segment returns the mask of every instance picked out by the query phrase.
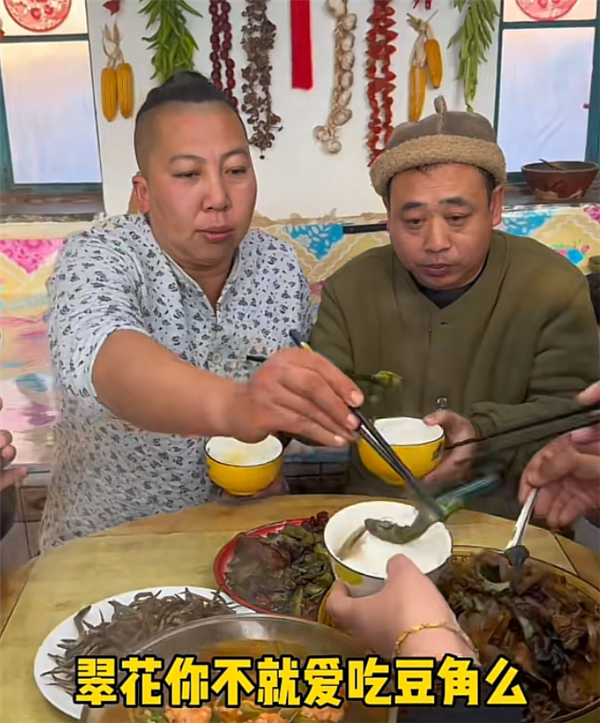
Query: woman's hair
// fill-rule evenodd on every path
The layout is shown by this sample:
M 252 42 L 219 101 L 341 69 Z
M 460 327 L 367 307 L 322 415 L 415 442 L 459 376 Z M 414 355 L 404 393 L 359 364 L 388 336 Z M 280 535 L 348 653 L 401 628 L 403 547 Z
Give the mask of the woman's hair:
M 235 113 L 243 124 L 238 112 L 225 93 L 217 89 L 210 80 L 198 72 L 182 71 L 174 75 L 162 84 L 150 90 L 143 104 L 136 115 L 134 135 L 134 145 L 137 162 L 140 168 L 140 150 L 149 114 L 158 109 L 172 103 L 181 103 L 200 104 L 214 102 L 224 103 Z
M 589 273 L 587 276 L 592 303 L 596 318 L 597 324 L 600 325 L 600 273 Z

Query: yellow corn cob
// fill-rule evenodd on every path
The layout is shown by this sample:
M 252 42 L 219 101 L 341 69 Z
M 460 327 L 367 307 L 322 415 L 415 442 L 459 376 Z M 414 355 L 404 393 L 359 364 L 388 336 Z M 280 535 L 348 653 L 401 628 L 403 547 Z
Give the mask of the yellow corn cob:
M 413 65 L 410 71 L 410 76 L 409 113 L 409 120 L 412 122 L 418 122 L 421 117 L 423 111 L 426 94 L 427 73 L 426 68 Z
M 120 112 L 123 118 L 129 118 L 133 115 L 134 95 L 134 87 L 132 66 L 128 63 L 120 63 L 116 70 L 118 101 Z
M 425 47 L 427 59 L 427 66 L 430 82 L 433 88 L 436 89 L 440 87 L 443 76 L 443 69 L 440 45 L 436 39 L 428 39 L 425 44 Z
M 104 116 L 109 122 L 115 119 L 117 112 L 118 97 L 117 90 L 117 81 L 115 68 L 110 67 L 105 67 L 102 72 L 101 79 L 102 108 Z

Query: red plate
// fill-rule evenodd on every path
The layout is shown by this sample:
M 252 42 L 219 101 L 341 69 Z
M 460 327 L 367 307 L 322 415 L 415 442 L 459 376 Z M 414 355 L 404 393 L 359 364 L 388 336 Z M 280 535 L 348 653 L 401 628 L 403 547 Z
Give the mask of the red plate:
M 277 614 L 271 610 L 257 606 L 246 600 L 229 587 L 226 583 L 225 574 L 233 557 L 238 538 L 244 536 L 265 537 L 271 533 L 276 533 L 288 525 L 294 525 L 299 526 L 312 518 L 303 518 L 301 519 L 285 520 L 249 530 L 239 534 L 222 547 L 215 558 L 213 567 L 213 571 L 217 586 L 238 603 L 258 613 L 273 615 Z

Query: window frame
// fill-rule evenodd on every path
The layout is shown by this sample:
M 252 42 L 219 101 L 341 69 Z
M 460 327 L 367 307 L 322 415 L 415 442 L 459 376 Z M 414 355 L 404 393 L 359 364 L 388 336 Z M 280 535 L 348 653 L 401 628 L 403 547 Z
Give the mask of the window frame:
M 0 60 L 0 193 L 5 194 L 10 194 L 17 197 L 30 195 L 43 196 L 50 200 L 54 197 L 59 196 L 73 197 L 87 195 L 102 196 L 103 183 L 83 183 L 73 184 L 69 183 L 27 184 L 15 183 L 13 174 L 12 159 L 2 74 L 1 59 Z M 76 41 L 86 41 L 88 45 L 88 54 L 90 58 L 90 68 L 92 68 L 89 32 L 68 34 L 40 34 L 4 36 L 1 43 L 10 44 L 29 43 L 33 42 L 44 43 Z M 98 125 L 96 122 L 96 135 L 99 145 L 98 130 Z
M 586 144 L 585 161 L 600 163 L 600 0 L 597 0 L 598 4 L 595 20 L 582 20 L 528 21 L 508 22 L 504 21 L 504 12 L 505 0 L 499 0 L 499 7 L 497 69 L 494 115 L 494 128 L 497 134 L 500 110 L 501 74 L 504 30 L 511 29 L 555 29 L 573 27 L 595 28 L 591 84 L 590 103 L 588 111 L 588 124 Z M 514 185 L 525 185 L 524 174 L 520 171 L 508 173 L 508 182 Z

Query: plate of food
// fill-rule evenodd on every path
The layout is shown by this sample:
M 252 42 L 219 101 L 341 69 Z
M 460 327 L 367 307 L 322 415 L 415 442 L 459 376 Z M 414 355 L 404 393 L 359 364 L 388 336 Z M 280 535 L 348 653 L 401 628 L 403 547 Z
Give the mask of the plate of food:
M 124 657 L 141 647 L 150 639 L 186 624 L 223 615 L 247 614 L 254 612 L 237 603 L 225 594 L 210 589 L 198 587 L 165 587 L 131 591 L 107 598 L 84 608 L 61 623 L 46 638 L 39 649 L 34 662 L 34 677 L 39 690 L 49 703 L 68 716 L 79 719 L 82 713 L 83 706 L 73 702 L 75 657 L 88 654 Z
M 523 670 L 522 682 L 528 703 L 523 720 L 529 723 L 589 723 L 600 720 L 600 590 L 575 575 L 542 561 L 529 558 L 521 570 L 514 570 L 501 552 L 474 546 L 455 546 L 450 562 L 441 573 L 436 585 L 455 613 L 459 623 L 469 634 L 478 648 L 482 664 L 489 668 L 501 654 Z M 322 599 L 317 621 L 335 629 L 340 627 L 327 611 L 327 595 Z
M 286 520 L 256 528 L 239 534 L 222 548 L 215 559 L 214 574 L 218 586 L 238 603 L 260 613 L 287 615 L 312 620 L 316 620 L 321 601 L 333 582 L 334 578 L 329 555 L 323 543 L 324 530 L 329 518 L 329 512 L 320 512 L 311 518 Z

